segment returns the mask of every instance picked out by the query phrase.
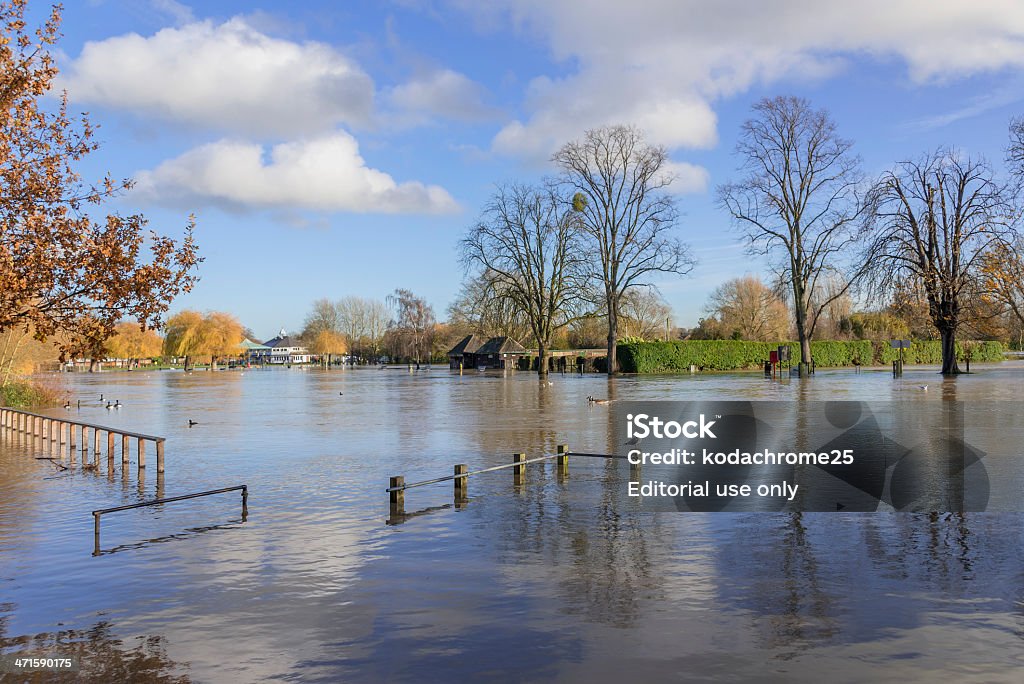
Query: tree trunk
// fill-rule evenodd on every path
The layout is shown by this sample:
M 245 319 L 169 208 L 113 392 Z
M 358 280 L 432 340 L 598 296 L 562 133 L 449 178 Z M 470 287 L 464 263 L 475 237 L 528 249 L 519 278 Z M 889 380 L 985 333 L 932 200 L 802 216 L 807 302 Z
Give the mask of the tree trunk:
M 611 376 L 615 374 L 617 370 L 617 350 L 616 346 L 617 340 L 617 307 L 609 300 L 608 311 L 608 327 L 607 350 L 607 375 Z
M 944 375 L 955 375 L 961 372 L 957 363 L 955 342 L 956 330 L 953 326 L 940 329 L 942 353 L 942 366 L 941 373 Z
M 541 379 L 546 378 L 548 373 L 548 350 L 544 344 L 538 344 L 538 374 Z
M 795 310 L 795 315 L 798 340 L 800 342 L 801 356 L 800 362 L 804 364 L 811 364 L 812 360 L 810 338 L 807 332 L 807 308 L 800 288 L 794 288 Z
M 185 372 L 189 372 L 191 368 L 191 357 L 188 355 L 185 356 L 184 366 L 184 370 Z

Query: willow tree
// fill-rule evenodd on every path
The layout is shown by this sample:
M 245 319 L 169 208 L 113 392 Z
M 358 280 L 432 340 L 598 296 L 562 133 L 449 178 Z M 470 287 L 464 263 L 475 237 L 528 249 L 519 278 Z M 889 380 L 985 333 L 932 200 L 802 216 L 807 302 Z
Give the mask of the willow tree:
M 39 340 L 53 339 L 64 355 L 100 349 L 122 318 L 131 318 L 148 327 L 157 327 L 172 298 L 191 289 L 199 259 L 193 239 L 191 218 L 180 241 L 147 230 L 143 215 L 92 217 L 92 213 L 112 197 L 131 187 L 130 181 L 115 181 L 109 176 L 94 184 L 84 183 L 75 166 L 98 148 L 94 128 L 84 115 L 75 123 L 69 113 L 66 93 L 59 96 L 54 107 L 43 101 L 58 73 L 52 51 L 59 37 L 60 6 L 54 8 L 48 20 L 36 31 L 27 30 L 25 20 L 26 0 L 0 1 L 0 332 L 13 328 L 28 330 Z
M 863 204 L 857 193 L 862 179 L 858 159 L 852 152 L 852 143 L 838 135 L 835 124 L 826 110 L 814 110 L 806 99 L 792 97 L 765 98 L 754 106 L 754 116 L 743 124 L 736 150 L 743 179 L 718 187 L 719 203 L 728 211 L 752 254 L 767 255 L 792 293 L 794 320 L 801 351 L 801 369 L 812 362 L 811 343 L 820 315 L 833 301 L 844 296 L 857 277 L 843 277 L 843 286 L 826 292 L 823 286 L 839 275 L 858 276 L 847 257 L 854 255 Z
M 1016 237 L 1015 214 L 1008 188 L 997 181 L 991 168 L 984 160 L 967 156 L 955 150 L 940 149 L 915 161 L 902 162 L 879 178 L 871 193 L 872 236 L 867 258 L 874 288 L 883 293 L 914 286 L 919 287 L 927 300 L 929 317 L 940 336 L 942 349 L 942 374 L 959 374 L 955 343 L 969 294 L 984 292 L 986 256 L 1011 248 Z
M 203 315 L 199 312 L 192 310 L 184 310 L 170 317 L 165 326 L 164 355 L 172 357 L 184 357 L 184 371 L 191 371 L 192 358 L 202 353 L 203 349 L 202 329 L 203 325 Z
M 104 350 L 109 357 L 126 360 L 129 368 L 143 358 L 152 358 L 160 355 L 163 347 L 163 339 L 152 329 L 145 328 L 134 322 L 123 322 L 116 325 L 115 334 L 106 341 Z
M 588 239 L 587 253 L 593 255 L 594 274 L 603 291 L 603 305 L 607 313 L 607 369 L 609 376 L 617 371 L 616 346 L 623 297 L 634 288 L 652 284 L 649 279 L 660 274 L 685 275 L 693 269 L 694 261 L 688 248 L 673 235 L 679 213 L 669 189 L 674 180 L 665 148 L 647 144 L 638 128 L 626 126 L 611 126 L 586 131 L 582 139 L 566 144 L 553 156 L 553 160 L 563 171 L 562 184 L 571 190 L 573 209 L 579 214 L 581 227 Z
M 463 260 L 468 270 L 476 270 L 485 282 L 484 287 L 495 296 L 508 302 L 527 322 L 538 350 L 538 373 L 543 378 L 548 373 L 548 356 L 554 331 L 570 322 L 585 290 L 585 272 L 586 254 L 580 241 L 581 221 L 570 205 L 551 188 L 510 185 L 499 188 L 486 206 L 480 218 L 462 241 Z

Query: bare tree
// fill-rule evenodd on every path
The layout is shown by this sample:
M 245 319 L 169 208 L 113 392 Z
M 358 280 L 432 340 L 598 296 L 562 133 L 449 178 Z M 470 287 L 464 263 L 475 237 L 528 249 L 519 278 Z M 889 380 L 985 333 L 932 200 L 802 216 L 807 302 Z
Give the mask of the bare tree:
M 448 318 L 450 323 L 470 332 L 487 336 L 508 336 L 525 344 L 530 343 L 528 337 L 531 333 L 529 322 L 523 313 L 510 298 L 503 296 L 497 289 L 498 281 L 484 272 L 470 274 L 463 282 L 459 293 L 448 309 Z
M 819 289 L 821 279 L 844 270 L 843 257 L 850 255 L 859 236 L 858 221 L 863 206 L 857 192 L 861 179 L 858 158 L 851 153 L 852 143 L 838 136 L 835 125 L 826 110 L 813 110 L 808 100 L 792 97 L 778 97 L 762 100 L 754 106 L 755 116 L 743 124 L 736 151 L 746 176 L 740 181 L 718 187 L 719 203 L 729 211 L 752 253 L 768 255 L 791 290 L 796 329 L 801 348 L 801 364 L 811 364 L 811 343 L 821 311 L 826 310 L 831 301 L 844 295 L 859 274 L 847 268 L 845 286 L 826 294 Z
M 341 320 L 337 306 L 328 299 L 324 298 L 314 301 L 311 312 L 305 318 L 303 331 L 301 335 L 304 339 L 311 340 L 319 333 L 326 331 L 336 333 L 341 332 Z
M 423 299 L 414 295 L 411 291 L 404 289 L 396 289 L 393 294 L 388 296 L 388 302 L 394 309 L 396 313 L 396 318 L 393 322 L 395 331 L 402 339 L 406 340 L 412 352 L 409 356 L 419 365 L 421 359 L 420 353 L 435 324 L 435 319 L 432 307 Z
M 981 263 L 983 298 L 991 302 L 1010 315 L 1015 322 L 1018 332 L 1024 331 L 1024 250 L 1024 239 L 1018 237 L 1012 246 L 1001 242 L 995 245 L 985 253 Z
M 790 330 L 790 317 L 785 305 L 776 293 L 755 276 L 749 275 L 727 281 L 717 288 L 711 295 L 705 310 L 713 316 L 724 337 L 738 335 L 741 339 L 761 341 L 780 341 L 786 339 Z M 701 328 L 708 328 L 710 322 L 704 319 Z
M 1006 161 L 1012 173 L 1019 183 L 1024 180 L 1024 117 L 1019 117 L 1012 120 L 1010 126 L 1010 141 L 1007 152 Z
M 587 131 L 581 140 L 565 144 L 552 159 L 563 171 L 562 184 L 573 191 L 573 208 L 582 217 L 582 226 L 591 243 L 597 280 L 603 285 L 603 303 L 607 313 L 607 367 L 609 376 L 617 371 L 616 350 L 620 310 L 623 296 L 634 287 L 650 284 L 648 279 L 659 273 L 688 274 L 695 264 L 688 248 L 672 235 L 677 219 L 675 202 L 667 190 L 674 179 L 668 168 L 667 151 L 662 147 L 646 144 L 640 131 L 636 127 L 612 126 Z
M 672 309 L 653 286 L 646 288 L 635 288 L 624 295 L 620 312 L 620 325 L 625 337 L 641 338 L 646 340 L 667 339 L 672 328 Z
M 580 223 L 578 215 L 550 188 L 511 185 L 500 187 L 485 208 L 480 219 L 462 241 L 462 258 L 467 269 L 478 269 L 490 292 L 512 304 L 527 320 L 538 351 L 538 373 L 542 378 L 548 373 L 548 354 L 554 332 L 575 318 L 573 310 L 585 288 L 585 253 L 580 244 Z
M 967 292 L 979 290 L 985 255 L 997 249 L 1010 247 L 1015 237 L 1014 212 L 1006 187 L 997 183 L 988 164 L 980 159 L 972 159 L 952 150 L 940 149 L 916 161 L 903 162 L 880 178 L 872 190 L 873 234 L 867 257 L 871 269 L 874 292 L 884 294 L 917 283 L 925 294 L 932 323 L 939 333 L 942 345 L 942 374 L 959 374 L 955 348 L 957 331 L 962 321 Z

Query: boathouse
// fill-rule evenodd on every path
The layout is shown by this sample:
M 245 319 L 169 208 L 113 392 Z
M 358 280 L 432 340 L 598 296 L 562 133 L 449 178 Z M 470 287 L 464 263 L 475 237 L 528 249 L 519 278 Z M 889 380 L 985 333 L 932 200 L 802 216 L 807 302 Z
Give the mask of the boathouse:
M 485 341 L 477 335 L 469 335 L 463 339 L 448 352 L 449 363 L 451 369 L 458 369 L 461 363 L 464 368 L 509 369 L 518 367 L 520 359 L 528 355 L 527 351 L 520 343 L 509 337 L 505 336 L 493 337 Z

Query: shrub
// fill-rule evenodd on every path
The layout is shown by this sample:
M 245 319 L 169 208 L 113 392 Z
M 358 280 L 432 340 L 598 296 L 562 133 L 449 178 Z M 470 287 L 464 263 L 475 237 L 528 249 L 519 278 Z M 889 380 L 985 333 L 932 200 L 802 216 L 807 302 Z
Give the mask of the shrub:
M 15 380 L 0 388 L 0 405 L 15 408 L 42 407 L 60 405 L 62 394 L 59 389 L 42 383 L 23 380 Z

